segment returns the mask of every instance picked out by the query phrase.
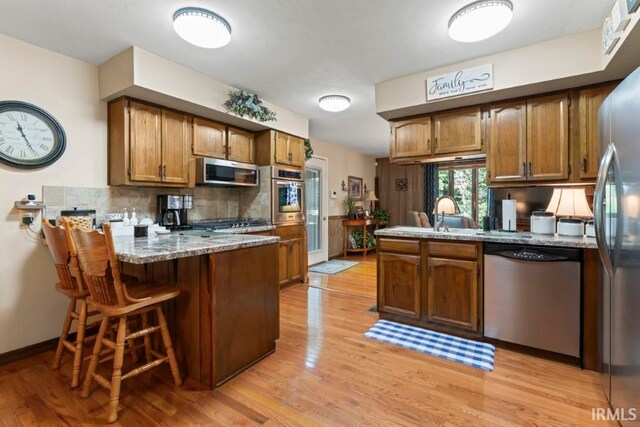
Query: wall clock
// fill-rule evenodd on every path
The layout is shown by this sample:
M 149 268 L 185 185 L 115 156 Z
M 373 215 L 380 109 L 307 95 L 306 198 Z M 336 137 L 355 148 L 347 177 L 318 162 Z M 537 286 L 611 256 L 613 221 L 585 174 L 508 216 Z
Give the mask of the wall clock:
M 58 160 L 64 152 L 66 145 L 66 138 L 64 130 L 58 121 L 47 112 L 39 107 L 25 102 L 15 101 L 0 101 L 0 162 L 12 166 L 20 168 L 40 168 L 51 164 Z

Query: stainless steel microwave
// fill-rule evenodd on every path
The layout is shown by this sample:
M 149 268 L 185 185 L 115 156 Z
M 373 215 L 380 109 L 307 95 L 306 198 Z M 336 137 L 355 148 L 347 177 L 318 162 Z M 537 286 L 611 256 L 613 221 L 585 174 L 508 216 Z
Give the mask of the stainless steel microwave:
M 210 185 L 230 187 L 235 186 L 257 186 L 259 183 L 259 171 L 258 166 L 251 164 L 212 158 L 197 158 L 196 163 L 196 183 L 199 185 Z

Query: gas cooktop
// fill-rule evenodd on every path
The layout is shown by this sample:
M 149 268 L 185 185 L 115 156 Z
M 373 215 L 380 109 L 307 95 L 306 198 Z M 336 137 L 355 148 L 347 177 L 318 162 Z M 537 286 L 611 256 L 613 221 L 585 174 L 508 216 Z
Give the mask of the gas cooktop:
M 259 226 L 265 226 L 270 225 L 270 221 L 266 219 L 242 218 L 226 218 L 228 219 L 205 220 L 190 223 L 193 230 L 200 230 L 211 231 L 232 228 L 250 227 Z

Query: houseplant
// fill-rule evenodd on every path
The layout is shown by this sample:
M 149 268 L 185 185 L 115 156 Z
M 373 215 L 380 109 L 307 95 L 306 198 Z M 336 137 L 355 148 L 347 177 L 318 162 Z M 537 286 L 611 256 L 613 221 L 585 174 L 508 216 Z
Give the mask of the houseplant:
M 353 219 L 354 215 L 355 215 L 354 211 L 357 204 L 357 199 L 353 197 L 349 196 L 347 196 L 343 201 L 343 207 L 345 210 L 345 212 L 349 219 Z
M 236 90 L 229 91 L 229 98 L 223 105 L 227 112 L 231 112 L 241 117 L 247 116 L 252 119 L 262 122 L 272 121 L 276 121 L 276 113 L 264 106 L 261 99 L 255 94 L 238 89 Z
M 390 217 L 389 212 L 385 210 L 378 209 L 371 212 L 371 216 L 375 218 L 378 222 L 378 226 L 386 226 L 389 222 Z

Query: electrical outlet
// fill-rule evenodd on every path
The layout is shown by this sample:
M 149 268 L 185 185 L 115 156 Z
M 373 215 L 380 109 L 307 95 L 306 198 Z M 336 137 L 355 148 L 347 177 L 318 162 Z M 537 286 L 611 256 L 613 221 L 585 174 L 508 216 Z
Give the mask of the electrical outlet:
M 22 224 L 26 226 L 27 226 L 33 223 L 34 222 L 34 218 L 32 213 L 25 213 L 22 217 Z

